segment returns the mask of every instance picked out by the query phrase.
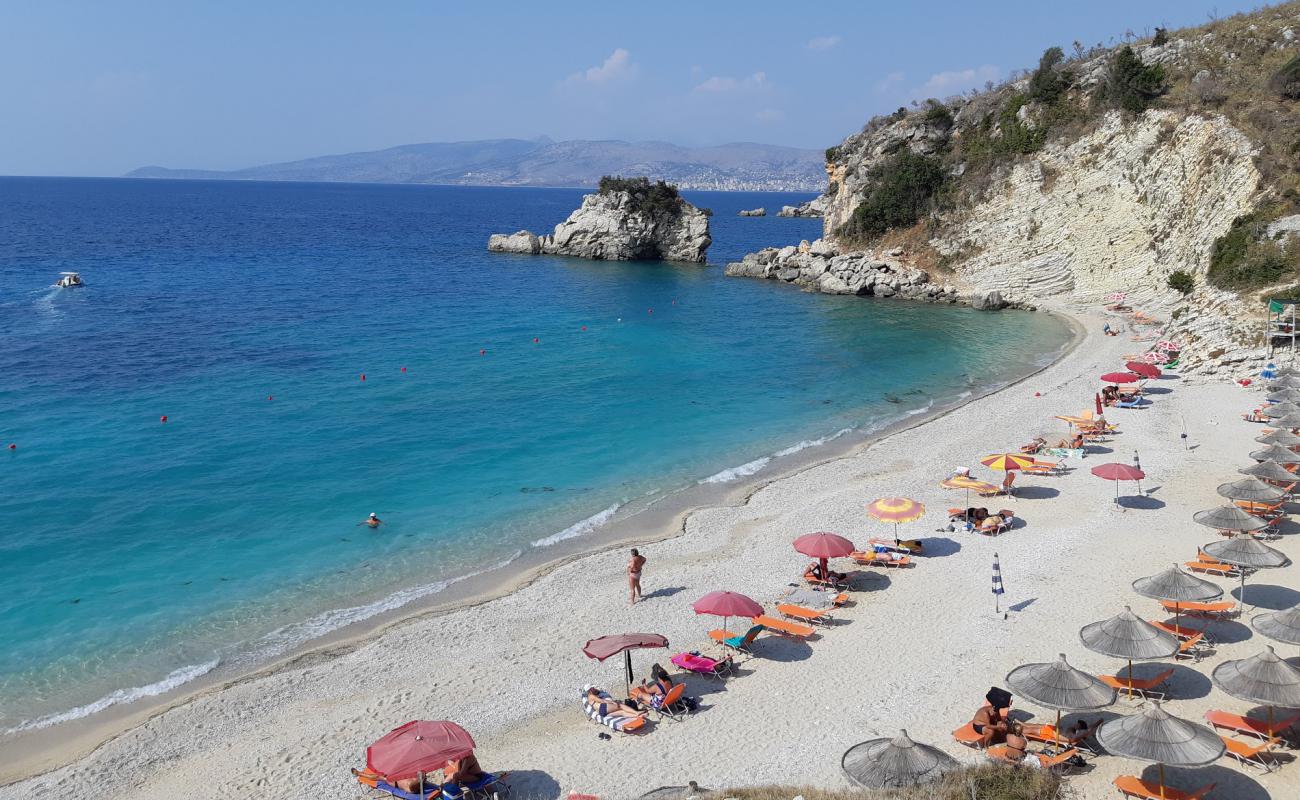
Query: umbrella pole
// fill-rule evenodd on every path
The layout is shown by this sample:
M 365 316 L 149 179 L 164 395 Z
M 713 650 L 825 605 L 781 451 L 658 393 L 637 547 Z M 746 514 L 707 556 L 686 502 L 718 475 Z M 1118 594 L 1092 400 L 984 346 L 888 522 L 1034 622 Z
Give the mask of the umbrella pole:
M 1164 800 L 1165 796 L 1165 782 L 1164 767 L 1163 763 L 1158 763 L 1159 785 L 1159 792 L 1161 800 Z
M 424 781 L 425 775 L 423 771 L 419 771 L 417 774 L 417 778 L 419 783 L 419 796 L 420 800 L 425 800 Z
M 1133 695 L 1132 661 L 1132 659 L 1128 659 L 1128 663 L 1125 682 L 1127 694 L 1131 701 Z
M 633 678 L 630 650 L 624 650 L 625 660 L 625 677 L 627 692 L 627 696 L 630 697 L 630 688 Z
M 1061 745 L 1059 735 L 1060 731 L 1061 710 L 1057 708 L 1056 713 L 1056 721 L 1054 729 L 1054 748 L 1058 753 L 1061 749 Z
M 1244 613 L 1244 587 L 1246 574 L 1244 566 L 1239 566 L 1240 579 L 1239 600 L 1239 613 Z

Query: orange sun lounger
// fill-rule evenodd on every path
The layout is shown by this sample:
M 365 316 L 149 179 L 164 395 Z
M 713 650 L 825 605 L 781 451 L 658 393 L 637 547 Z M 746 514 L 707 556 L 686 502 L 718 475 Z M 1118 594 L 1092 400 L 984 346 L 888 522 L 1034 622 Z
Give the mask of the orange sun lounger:
M 1147 781 L 1135 776 L 1126 775 L 1116 777 L 1113 784 L 1124 796 L 1138 798 L 1145 800 L 1201 800 L 1216 786 L 1214 782 L 1190 792 L 1183 791 L 1151 781 Z
M 897 567 L 908 567 L 911 563 L 911 556 L 901 555 L 884 554 L 873 551 L 868 552 L 860 551 L 853 551 L 850 556 L 857 564 L 868 566 Z
M 1048 769 L 1062 768 L 1067 767 L 1068 761 L 1079 753 L 1075 748 L 1069 748 L 1056 755 L 1033 753 L 1029 755 L 1038 759 L 1041 768 Z M 1001 763 L 1012 763 L 1007 759 L 1008 747 L 1004 744 L 990 746 L 985 752 L 988 759 Z
M 1237 566 L 1215 561 L 1209 561 L 1199 559 L 1190 561 L 1184 563 L 1190 570 L 1223 577 L 1235 577 L 1240 574 Z
M 1262 769 L 1266 772 L 1270 772 L 1276 765 L 1272 758 L 1266 759 L 1265 756 L 1271 756 L 1270 750 L 1281 743 L 1281 739 L 1276 737 L 1268 738 L 1256 744 L 1252 744 L 1221 735 L 1220 737 L 1224 744 L 1228 755 L 1244 766 L 1254 766 Z
M 1186 602 L 1176 603 L 1172 601 L 1161 601 L 1162 608 L 1171 613 L 1180 613 L 1188 615 L 1211 616 L 1237 616 L 1237 605 L 1230 601 L 1206 602 Z
M 953 732 L 954 739 L 958 742 L 969 747 L 979 748 L 979 743 L 981 739 L 980 734 L 976 733 L 971 723 L 968 723 Z
M 1135 694 L 1145 700 L 1151 695 L 1158 695 L 1163 699 L 1164 693 L 1158 689 L 1174 675 L 1174 668 L 1169 668 L 1150 678 L 1138 678 L 1109 675 L 1101 675 L 1097 676 L 1099 680 L 1121 693 L 1128 693 Z
M 1268 739 L 1277 734 L 1287 730 L 1300 722 L 1300 712 L 1286 717 L 1275 717 L 1271 730 L 1266 720 L 1242 716 L 1219 710 L 1213 710 L 1205 713 L 1205 720 L 1215 729 L 1222 729 L 1262 739 Z
M 784 616 L 809 622 L 827 624 L 832 620 L 829 611 L 812 609 L 788 603 L 776 605 L 776 610 Z
M 1061 733 L 1051 723 L 1035 725 L 1022 725 L 1021 735 L 1027 740 L 1056 746 L 1064 746 L 1068 749 L 1085 749 L 1092 753 L 1091 749 L 1082 744 L 1095 732 L 1096 728 L 1092 728 L 1081 736 L 1072 737 Z
M 766 628 L 783 634 L 800 638 L 806 638 L 812 636 L 817 630 L 812 626 L 770 616 L 753 617 L 752 622 L 756 625 L 760 625 Z

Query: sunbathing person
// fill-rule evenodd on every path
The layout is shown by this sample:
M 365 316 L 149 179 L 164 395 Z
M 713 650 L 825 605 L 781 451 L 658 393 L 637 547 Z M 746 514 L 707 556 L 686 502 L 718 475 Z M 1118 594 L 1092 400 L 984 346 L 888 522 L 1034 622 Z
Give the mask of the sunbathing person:
M 810 577 L 819 582 L 845 582 L 848 578 L 847 573 L 837 572 L 827 569 L 824 575 L 820 562 L 813 562 L 805 571 L 805 576 Z
M 1020 449 L 1022 453 L 1031 455 L 1039 452 L 1047 445 L 1046 440 L 1042 437 L 1035 437 L 1030 443 L 1023 445 Z
M 443 771 L 446 783 L 443 788 L 445 794 L 450 787 L 454 796 L 465 784 L 471 784 L 482 779 L 487 773 L 481 768 L 473 752 L 461 758 L 448 761 Z
M 1087 720 L 1081 719 L 1064 727 L 1061 732 L 1062 736 L 1069 742 L 1073 744 L 1081 741 L 1096 732 L 1103 720 L 1099 719 L 1094 723 L 1090 725 Z
M 639 710 L 610 698 L 602 697 L 602 690 L 596 687 L 590 687 L 587 693 L 587 701 L 596 711 L 599 716 L 603 717 L 626 718 L 645 716 L 649 713 Z
M 1009 719 L 1007 715 L 1011 704 L 1011 694 L 1001 689 L 993 688 L 986 695 L 987 703 L 976 712 L 971 722 L 973 729 L 981 737 L 979 743 L 982 748 L 987 748 L 989 745 L 1006 741 L 1009 735 L 1020 736 L 1022 730 L 1020 724 Z
M 631 689 L 631 699 L 646 705 L 654 706 L 657 699 L 662 699 L 673 687 L 672 677 L 658 664 L 653 664 L 650 679 Z
M 1020 735 L 1011 734 L 1006 737 L 1005 743 L 1006 751 L 997 753 L 995 757 L 1010 764 L 1037 768 L 1041 768 L 1042 764 L 1037 755 L 1028 752 L 1028 741 Z
M 423 788 L 425 795 L 432 797 L 439 787 L 435 784 L 431 784 L 426 781 L 423 787 L 421 785 L 421 779 L 418 777 L 397 780 L 392 785 L 401 790 L 410 794 L 419 794 Z

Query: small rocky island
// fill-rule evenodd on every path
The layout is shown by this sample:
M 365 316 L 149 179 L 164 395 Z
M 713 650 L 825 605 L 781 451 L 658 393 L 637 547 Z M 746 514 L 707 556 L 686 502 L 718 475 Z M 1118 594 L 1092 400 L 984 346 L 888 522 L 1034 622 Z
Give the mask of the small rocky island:
M 661 260 L 704 263 L 711 238 L 708 219 L 711 212 L 696 207 L 682 198 L 675 187 L 661 181 L 651 182 L 646 178 L 606 177 L 601 178 L 598 193 L 586 195 L 581 206 L 555 228 L 554 233 L 539 237 L 528 231 L 492 235 L 487 245 L 491 252 L 562 255 L 601 260 Z

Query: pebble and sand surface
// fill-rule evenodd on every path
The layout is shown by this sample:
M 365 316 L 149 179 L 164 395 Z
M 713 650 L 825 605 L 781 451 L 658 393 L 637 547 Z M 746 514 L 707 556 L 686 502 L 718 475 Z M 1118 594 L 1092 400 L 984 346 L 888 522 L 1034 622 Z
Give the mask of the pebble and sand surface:
M 1013 667 L 1065 655 L 1081 670 L 1111 674 L 1121 665 L 1078 644 L 1078 628 L 1131 607 L 1153 619 L 1160 607 L 1130 590 L 1131 581 L 1192 557 L 1215 533 L 1191 522 L 1192 512 L 1220 504 L 1214 487 L 1237 476 L 1260 429 L 1240 418 L 1261 395 L 1232 384 L 1157 380 L 1148 409 L 1110 412 L 1121 432 L 1064 476 L 1026 478 L 1013 507 L 1025 525 L 997 538 L 935 532 L 958 497 L 937 485 L 952 469 L 1041 435 L 1060 436 L 1066 425 L 1053 417 L 1087 408 L 1102 375 L 1142 345 L 1100 334 L 1101 318 L 1083 313 L 1084 339 L 1062 359 L 1028 379 L 833 460 L 766 482 L 737 504 L 697 509 L 685 518 L 684 534 L 644 545 L 646 600 L 628 606 L 622 546 L 575 559 L 500 597 L 461 609 L 407 620 L 371 639 L 349 643 L 185 702 L 85 753 L 49 753 L 76 759 L 39 777 L 0 789 L 0 799 L 70 791 L 89 782 L 115 798 L 163 798 L 203 785 L 216 796 L 292 797 L 306 775 L 325 798 L 360 795 L 347 770 L 362 763 L 364 745 L 411 718 L 454 719 L 473 733 L 485 768 L 509 771 L 521 796 L 555 797 L 576 789 L 611 797 L 631 797 L 654 787 L 696 780 L 706 787 L 783 782 L 844 787 L 838 758 L 850 745 L 902 729 L 969 762 L 979 757 L 950 738 Z M 797 534 L 834 531 L 860 542 L 887 529 L 865 517 L 865 503 L 893 493 L 925 501 L 930 512 L 902 535 L 927 539 L 927 553 L 912 569 L 874 573 L 832 626 L 807 642 L 763 636 L 735 678 L 721 685 L 690 680 L 702 708 L 683 723 L 659 723 L 647 735 L 604 738 L 580 710 L 577 692 L 586 683 L 618 685 L 622 670 L 581 656 L 582 643 L 599 635 L 640 630 L 664 634 L 676 649 L 703 648 L 716 619 L 694 616 L 689 604 L 707 591 L 729 588 L 768 603 L 796 579 L 805 560 L 789 547 Z M 1175 664 L 1168 711 L 1195 721 L 1212 708 L 1244 713 L 1250 706 L 1211 687 L 1209 671 L 1223 660 L 1250 656 L 1269 643 L 1246 626 L 1251 609 L 1240 620 L 1214 624 L 1217 651 L 1200 662 Z M 1202 770 L 1167 769 L 1169 783 L 1187 789 L 1215 780 L 1223 797 L 1284 797 L 1297 790 L 1298 773 L 1288 766 L 1265 776 L 1221 761 Z M 1300 568 L 1293 565 L 1256 575 L 1247 586 L 1248 603 L 1264 611 L 1300 601 Z M 1130 462 L 1136 451 L 1146 472 L 1145 497 L 1128 509 L 1114 504 L 1114 484 L 1092 477 L 1087 468 L 1108 461 Z M 1082 798 L 1112 796 L 1114 776 L 1140 772 L 1142 764 L 1103 756 L 1069 783 Z M 989 588 L 993 553 L 998 553 L 1007 592 L 997 615 Z M 1300 556 L 1293 535 L 1272 544 L 1293 557 Z M 668 658 L 637 652 L 638 669 Z M 1044 722 L 1053 712 L 1017 703 Z M 1226 593 L 1236 591 L 1235 579 L 1221 579 Z M 1132 711 L 1123 701 L 1105 713 Z

